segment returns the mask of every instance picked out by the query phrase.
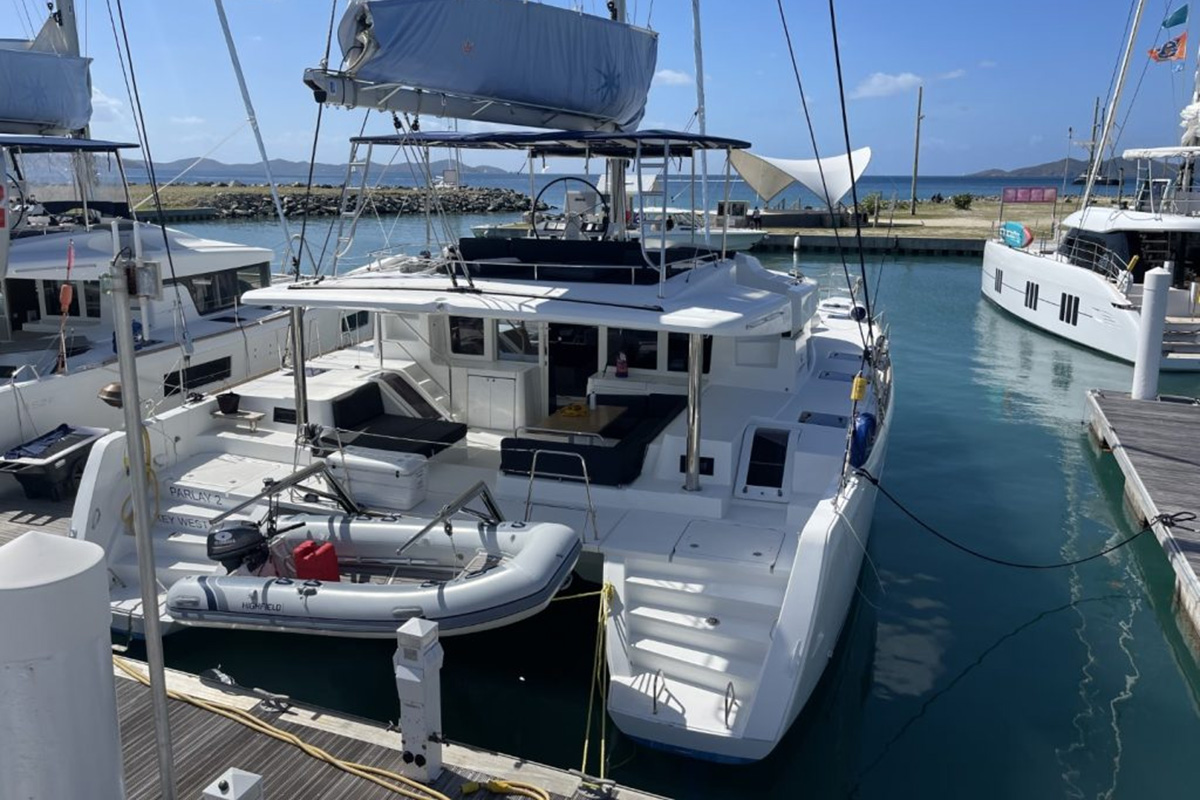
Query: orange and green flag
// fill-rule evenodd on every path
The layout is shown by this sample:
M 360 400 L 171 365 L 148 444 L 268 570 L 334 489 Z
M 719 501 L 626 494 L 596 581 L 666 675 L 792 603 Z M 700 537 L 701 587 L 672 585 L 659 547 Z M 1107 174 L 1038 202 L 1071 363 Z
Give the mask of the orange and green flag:
M 1156 62 L 1173 61 L 1180 61 L 1186 59 L 1186 55 L 1187 33 L 1185 32 L 1166 42 L 1162 45 L 1149 51 L 1150 58 Z

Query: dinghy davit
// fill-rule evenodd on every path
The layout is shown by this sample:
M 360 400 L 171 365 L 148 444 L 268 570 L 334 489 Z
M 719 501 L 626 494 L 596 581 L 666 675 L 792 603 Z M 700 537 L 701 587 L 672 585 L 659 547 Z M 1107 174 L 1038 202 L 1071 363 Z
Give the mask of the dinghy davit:
M 438 622 L 442 635 L 464 634 L 509 624 L 541 611 L 570 576 L 582 548 L 578 535 L 566 526 L 549 523 L 426 520 L 418 518 L 296 514 L 274 519 L 275 533 L 265 533 L 251 520 L 227 520 L 208 533 L 208 556 L 230 571 L 225 575 L 192 575 L 176 581 L 166 594 L 166 610 L 175 621 L 186 625 L 366 637 L 391 637 L 406 619 L 418 617 Z

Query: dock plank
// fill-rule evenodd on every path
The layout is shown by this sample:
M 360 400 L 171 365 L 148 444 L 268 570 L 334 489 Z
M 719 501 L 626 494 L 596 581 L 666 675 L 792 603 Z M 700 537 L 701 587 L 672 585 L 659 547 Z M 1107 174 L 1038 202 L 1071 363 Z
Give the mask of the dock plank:
M 231 766 L 264 775 L 268 797 L 367 800 L 398 797 L 395 793 L 317 760 L 291 745 L 266 736 L 236 722 L 173 699 L 169 703 L 178 796 L 193 798 Z M 195 676 L 167 670 L 169 688 L 233 704 L 341 758 L 401 772 L 400 735 L 373 722 L 360 720 L 326 709 L 294 707 L 284 714 L 261 705 L 259 699 L 208 687 Z M 444 774 L 432 786 L 450 797 L 460 797 L 463 783 L 495 777 L 523 780 L 543 787 L 557 800 L 593 800 L 598 795 L 583 784 L 578 776 L 567 771 L 464 745 L 447 743 L 443 748 Z M 116 681 L 118 712 L 127 798 L 159 798 L 154 726 L 149 689 L 121 674 Z M 0 475 L 0 546 L 33 529 L 66 536 L 70 523 L 72 503 L 26 498 L 15 480 Z M 651 800 L 658 796 L 614 785 L 609 796 L 621 800 Z
M 1125 477 L 1127 495 L 1144 521 L 1148 523 L 1160 515 L 1190 512 L 1200 516 L 1200 403 L 1189 400 L 1134 400 L 1126 393 L 1093 390 L 1088 393 L 1089 424 L 1096 436 L 1110 448 Z M 1190 628 L 1190 640 L 1200 642 L 1200 520 L 1168 526 L 1154 521 L 1153 530 L 1176 574 L 1176 592 Z

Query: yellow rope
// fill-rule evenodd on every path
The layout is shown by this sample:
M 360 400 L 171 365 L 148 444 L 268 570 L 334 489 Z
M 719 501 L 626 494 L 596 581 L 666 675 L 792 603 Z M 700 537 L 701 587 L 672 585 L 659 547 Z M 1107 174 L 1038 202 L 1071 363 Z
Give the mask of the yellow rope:
M 607 581 L 599 591 L 576 596 L 599 595 L 596 638 L 588 706 L 587 718 L 583 748 L 581 772 L 587 774 L 588 758 L 591 736 L 593 711 L 597 694 L 601 704 L 599 752 L 600 760 L 598 776 L 601 780 L 605 779 L 607 770 L 606 735 L 607 707 L 606 697 L 607 689 L 607 663 L 605 651 L 605 633 L 614 587 Z
M 239 723 L 270 737 L 297 747 L 307 754 L 343 771 L 357 776 L 411 800 L 452 800 L 447 795 L 396 773 L 368 765 L 342 760 L 322 749 L 305 742 L 297 736 L 274 726 L 237 707 L 204 700 L 169 689 L 168 696 Z M 122 659 L 113 656 L 113 663 L 129 676 L 145 685 L 149 685 L 149 679 L 139 671 L 134 669 Z M 525 794 L 539 800 L 549 800 L 549 795 L 537 787 L 517 782 L 509 782 L 513 786 L 541 794 Z
M 606 590 L 602 588 L 599 590 L 574 594 L 560 595 L 552 598 L 552 602 L 555 601 L 594 597 L 602 595 Z

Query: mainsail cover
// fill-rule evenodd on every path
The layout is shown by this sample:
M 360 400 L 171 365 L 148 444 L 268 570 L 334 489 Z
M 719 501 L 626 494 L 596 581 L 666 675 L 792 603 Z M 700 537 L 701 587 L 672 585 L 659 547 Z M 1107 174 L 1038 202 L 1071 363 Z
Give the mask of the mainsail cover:
M 364 105 L 540 127 L 633 130 L 642 117 L 656 63 L 657 35 L 650 31 L 590 14 L 522 0 L 353 0 L 339 26 L 338 37 L 344 58 L 342 73 L 357 83 L 357 100 Z M 380 85 L 378 92 L 363 93 L 363 83 Z M 334 87 L 334 82 L 310 81 L 315 88 Z
M 89 123 L 92 111 L 89 67 L 91 59 L 62 54 L 66 48 L 57 24 L 51 18 L 35 40 L 0 40 L 0 133 L 67 133 L 85 128 Z
M 865 170 L 871 158 L 871 149 L 865 146 L 846 155 L 833 156 L 820 159 L 789 159 L 771 158 L 754 154 L 747 150 L 732 150 L 731 157 L 732 165 L 754 191 L 768 203 L 795 182 L 800 183 L 829 205 L 836 205 L 852 187 Z

